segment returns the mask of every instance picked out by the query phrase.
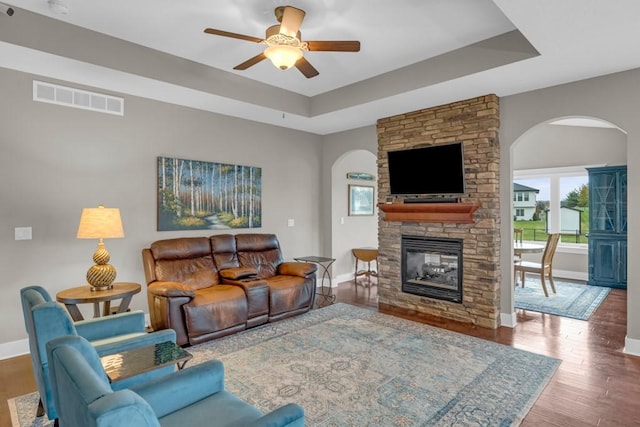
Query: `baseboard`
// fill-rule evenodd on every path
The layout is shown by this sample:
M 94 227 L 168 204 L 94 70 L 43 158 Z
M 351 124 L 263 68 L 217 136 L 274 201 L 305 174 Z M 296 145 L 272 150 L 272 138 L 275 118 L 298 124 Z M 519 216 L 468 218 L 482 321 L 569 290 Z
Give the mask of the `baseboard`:
M 348 274 L 337 275 L 339 276 L 333 277 L 332 276 L 331 283 L 331 287 L 334 288 L 338 287 L 338 284 L 344 282 L 353 280 L 353 275 L 346 273 Z M 318 288 L 322 286 L 322 279 L 321 275 L 317 275 L 316 285 Z M 328 281 L 329 280 L 325 279 L 325 287 L 329 286 L 328 285 Z
M 500 326 L 510 327 L 511 328 L 515 328 L 517 325 L 517 317 L 515 312 L 511 313 L 500 313 Z
M 553 269 L 553 278 L 562 278 L 575 280 L 586 281 L 588 280 L 588 273 L 584 272 L 569 271 L 565 270 L 561 270 Z
M 8 359 L 29 353 L 29 346 L 28 339 L 26 338 L 21 340 L 11 342 L 1 343 L 0 346 L 0 360 Z
M 636 356 L 640 356 L 640 340 L 634 339 L 632 339 L 627 336 L 625 338 L 625 346 L 623 352 L 626 354 L 628 354 Z

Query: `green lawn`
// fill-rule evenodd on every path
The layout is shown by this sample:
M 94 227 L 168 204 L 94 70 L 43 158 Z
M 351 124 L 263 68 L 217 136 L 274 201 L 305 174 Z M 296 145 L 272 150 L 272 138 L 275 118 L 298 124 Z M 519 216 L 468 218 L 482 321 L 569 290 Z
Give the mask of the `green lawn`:
M 514 228 L 523 228 L 523 240 L 536 241 L 546 241 L 547 237 L 545 230 L 545 222 L 544 219 L 540 221 L 514 221 Z M 586 244 L 587 240 L 586 235 L 589 229 L 589 213 L 588 208 L 583 208 L 583 213 L 581 216 L 581 222 L 582 232 L 578 239 L 578 243 Z M 563 234 L 561 237 L 561 242 L 566 243 L 576 243 L 576 236 L 571 234 Z

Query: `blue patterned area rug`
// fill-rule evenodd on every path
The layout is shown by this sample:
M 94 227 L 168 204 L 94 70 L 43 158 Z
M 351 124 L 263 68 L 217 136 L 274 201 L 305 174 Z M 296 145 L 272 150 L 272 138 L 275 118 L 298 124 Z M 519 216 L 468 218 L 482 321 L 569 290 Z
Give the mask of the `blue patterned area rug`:
M 225 363 L 226 388 L 266 412 L 290 401 L 304 406 L 308 426 L 514 426 L 519 425 L 560 364 L 559 360 L 345 304 L 335 304 L 297 317 L 259 327 L 221 339 L 189 348 L 195 359 L 188 364 L 195 364 L 217 357 Z M 31 416 L 23 425 L 35 425 Z
M 549 282 L 546 282 L 549 297 L 544 296 L 539 277 L 527 275 L 524 289 L 519 283 L 515 288 L 514 303 L 515 308 L 583 320 L 587 320 L 603 301 L 610 292 L 610 288 L 565 282 L 555 279 L 554 281 L 557 293 L 553 295 Z

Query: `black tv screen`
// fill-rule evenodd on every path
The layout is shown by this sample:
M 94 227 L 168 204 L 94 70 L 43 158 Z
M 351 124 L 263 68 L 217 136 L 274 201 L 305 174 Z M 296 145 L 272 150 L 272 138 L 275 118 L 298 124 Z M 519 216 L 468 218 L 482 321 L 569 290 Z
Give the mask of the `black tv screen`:
M 431 196 L 461 195 L 465 193 L 465 182 L 463 144 L 459 143 L 437 145 L 426 147 L 388 152 L 388 164 L 390 191 L 391 195 L 418 196 L 422 195 Z

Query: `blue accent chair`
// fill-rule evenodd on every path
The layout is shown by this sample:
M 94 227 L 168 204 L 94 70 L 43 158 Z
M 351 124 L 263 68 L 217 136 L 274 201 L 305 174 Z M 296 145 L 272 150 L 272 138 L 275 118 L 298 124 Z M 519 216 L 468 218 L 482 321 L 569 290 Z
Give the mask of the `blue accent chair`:
M 48 357 L 51 363 L 50 375 L 61 427 L 71 426 L 96 427 L 187 426 L 232 427 L 304 427 L 304 411 L 299 405 L 292 403 L 282 406 L 265 415 L 261 411 L 232 394 L 224 390 L 224 368 L 219 360 L 211 360 L 144 383 L 139 383 L 125 390 L 113 391 L 95 350 L 84 338 L 77 336 L 66 336 L 50 341 L 47 345 Z
M 21 290 L 21 299 L 25 325 L 28 337 L 33 370 L 40 396 L 40 401 L 37 416 L 47 415 L 51 421 L 58 417 L 51 395 L 51 385 L 49 377 L 49 366 L 46 350 L 46 343 L 55 338 L 68 335 L 79 335 L 87 339 L 93 345 L 100 356 L 111 354 L 130 349 L 167 341 L 176 342 L 176 332 L 170 329 L 149 333 L 145 331 L 144 311 L 136 311 L 75 322 L 71 318 L 64 306 L 52 300 L 47 291 L 40 286 L 29 286 Z M 173 365 L 164 368 L 132 377 L 117 383 L 116 388 L 125 388 L 133 384 L 173 372 Z

